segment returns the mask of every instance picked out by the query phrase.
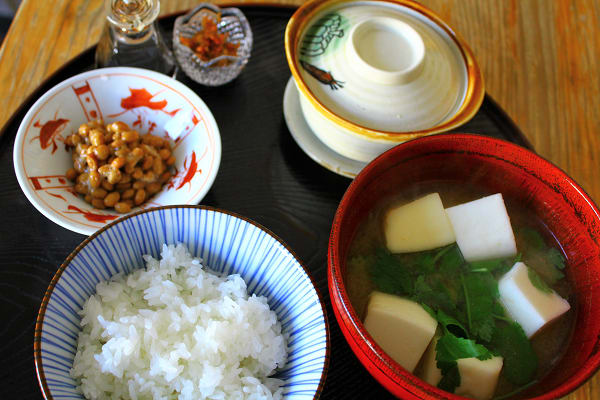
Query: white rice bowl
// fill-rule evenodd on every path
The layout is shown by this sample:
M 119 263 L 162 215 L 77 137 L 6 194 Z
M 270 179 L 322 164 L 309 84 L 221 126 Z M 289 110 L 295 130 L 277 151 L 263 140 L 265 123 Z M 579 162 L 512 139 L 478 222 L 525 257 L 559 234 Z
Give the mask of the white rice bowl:
M 275 313 L 271 311 L 264 296 L 248 295 L 245 281 L 237 274 L 221 277 L 204 269 L 200 259 L 192 258 L 186 246 L 163 245 L 160 261 L 145 255 L 146 268 L 138 269 L 127 275 L 120 273 L 96 286 L 96 293 L 86 301 L 80 313 L 82 330 L 79 335 L 76 353 L 70 375 L 78 381 L 83 395 L 89 399 L 111 398 L 116 399 L 278 399 L 282 397 L 282 380 L 267 377 L 285 363 L 287 351 L 285 339 Z
M 78 349 L 78 339 L 82 329 L 83 310 L 91 296 L 98 294 L 97 284 L 112 281 L 116 275 L 131 276 L 146 265 L 144 254 L 159 259 L 164 245 L 184 244 L 193 257 L 201 258 L 205 267 L 221 276 L 237 274 L 244 280 L 248 294 L 266 298 L 270 308 L 276 315 L 286 342 L 287 358 L 271 377 L 281 380 L 282 400 L 314 400 L 319 398 L 326 378 L 330 343 L 324 304 L 306 268 L 286 244 L 265 228 L 243 216 L 205 206 L 181 206 L 161 207 L 130 214 L 104 227 L 83 241 L 65 260 L 54 275 L 42 300 L 35 327 L 33 344 L 36 373 L 43 398 L 47 400 L 69 399 L 84 400 L 80 379 L 74 379 L 71 372 Z M 169 314 L 164 326 L 153 320 L 150 328 L 133 326 L 141 342 L 153 331 L 166 333 L 168 337 L 179 321 L 178 343 L 184 343 L 187 351 L 192 354 L 196 348 L 192 343 L 193 335 L 184 336 L 186 314 L 174 317 Z M 218 351 L 203 370 L 193 374 L 193 383 L 205 385 L 216 376 L 216 367 L 225 377 L 227 360 L 234 354 Z M 116 371 L 120 362 L 134 363 L 134 346 L 128 332 L 121 334 L 123 346 L 115 346 L 110 352 Z M 219 341 L 212 346 L 243 339 L 245 347 L 254 346 L 254 342 L 248 342 L 249 334 L 240 328 L 214 332 Z M 188 364 L 182 356 L 184 348 L 173 348 L 173 361 L 164 352 L 155 367 L 165 372 L 172 365 Z M 185 297 L 190 290 L 183 290 L 175 296 L 162 286 L 152 300 L 173 308 L 177 297 Z M 218 320 L 213 329 L 221 328 L 224 320 L 239 322 L 236 318 L 223 318 L 220 313 L 227 312 L 227 306 L 216 309 Z M 154 355 L 155 350 L 146 343 L 140 346 L 140 355 Z M 261 300 L 248 298 L 248 307 L 262 308 Z M 242 316 L 241 325 L 246 321 L 255 332 L 261 326 Z M 118 307 L 105 315 L 95 309 L 106 321 L 110 321 L 109 315 L 123 311 Z M 266 378 L 261 384 L 277 393 L 273 382 Z M 114 283 L 100 285 L 100 291 L 112 292 Z M 122 381 L 133 366 L 123 369 L 123 379 L 111 377 L 112 381 Z M 174 286 L 177 292 L 188 284 L 185 279 Z M 227 282 L 222 286 L 232 293 L 234 283 Z M 105 384 L 103 379 L 94 375 L 95 384 Z M 146 379 L 145 372 L 149 374 L 151 367 L 143 370 L 139 377 Z M 166 373 L 162 372 L 151 379 L 165 379 Z M 260 367 L 247 365 L 245 359 L 242 365 L 247 370 Z M 242 382 L 248 387 L 253 380 L 248 378 Z M 264 347 L 259 356 L 268 358 Z M 98 343 L 95 354 L 103 354 Z M 197 292 L 208 290 L 204 284 Z M 118 330 L 120 321 L 110 329 Z M 211 398 L 218 398 L 217 388 Z M 159 339 L 155 347 L 164 345 Z M 202 318 L 211 313 L 202 311 Z M 199 393 L 194 393 L 196 399 L 203 396 Z M 107 344 L 111 338 L 101 338 Z M 168 398 L 178 398 L 172 392 Z M 138 317 L 141 322 L 148 314 Z M 140 400 L 151 397 L 139 395 Z M 187 373 L 176 371 L 182 377 Z M 87 320 L 95 319 L 91 313 Z M 223 387 L 229 384 L 222 379 Z M 144 294 L 137 297 L 141 302 Z

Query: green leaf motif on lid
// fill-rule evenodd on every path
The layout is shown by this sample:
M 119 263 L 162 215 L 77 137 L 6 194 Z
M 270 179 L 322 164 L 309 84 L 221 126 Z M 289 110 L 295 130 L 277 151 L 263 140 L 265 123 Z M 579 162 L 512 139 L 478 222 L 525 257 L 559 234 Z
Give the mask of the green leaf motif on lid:
M 338 13 L 330 13 L 321 18 L 308 29 L 302 40 L 300 51 L 300 56 L 311 57 L 317 57 L 324 54 L 330 49 L 334 49 L 338 46 L 345 34 L 349 26 L 348 20 Z

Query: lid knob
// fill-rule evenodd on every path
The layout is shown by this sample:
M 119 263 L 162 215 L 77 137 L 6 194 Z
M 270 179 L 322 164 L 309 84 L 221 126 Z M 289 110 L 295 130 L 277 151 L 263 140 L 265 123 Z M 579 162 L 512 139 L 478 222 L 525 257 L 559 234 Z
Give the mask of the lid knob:
M 382 84 L 395 84 L 411 82 L 419 73 L 425 54 L 425 48 L 423 40 L 416 30 L 409 25 L 397 19 L 388 17 L 376 17 L 364 21 L 354 26 L 351 30 L 349 39 L 346 43 L 347 55 L 355 72 L 363 78 Z

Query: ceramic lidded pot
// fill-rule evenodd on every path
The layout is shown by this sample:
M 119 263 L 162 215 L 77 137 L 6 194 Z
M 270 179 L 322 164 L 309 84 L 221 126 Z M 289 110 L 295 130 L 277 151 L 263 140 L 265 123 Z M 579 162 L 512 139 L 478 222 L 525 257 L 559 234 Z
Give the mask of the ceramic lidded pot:
M 297 10 L 288 23 L 285 36 L 286 56 L 296 85 L 300 93 L 300 102 L 303 115 L 310 128 L 321 141 L 336 152 L 351 159 L 367 162 L 386 150 L 404 141 L 426 135 L 446 131 L 463 124 L 473 117 L 483 100 L 484 90 L 482 76 L 471 51 L 455 32 L 430 10 L 409 0 L 364 1 L 344 0 L 310 1 Z

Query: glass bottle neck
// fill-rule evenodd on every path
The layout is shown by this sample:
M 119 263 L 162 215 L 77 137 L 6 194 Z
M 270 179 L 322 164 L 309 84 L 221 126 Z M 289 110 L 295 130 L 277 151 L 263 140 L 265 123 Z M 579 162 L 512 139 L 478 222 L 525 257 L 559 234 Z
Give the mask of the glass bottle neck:
M 138 39 L 145 38 L 150 32 L 153 23 L 158 16 L 160 7 L 159 0 L 106 0 L 107 18 L 114 30 L 133 39 Z
M 106 0 L 107 16 L 107 26 L 98 44 L 96 51 L 96 67 L 121 66 L 130 66 L 154 70 L 166 74 L 172 73 L 175 68 L 175 63 L 171 52 L 159 32 L 155 27 L 155 21 L 159 12 L 159 0 Z

